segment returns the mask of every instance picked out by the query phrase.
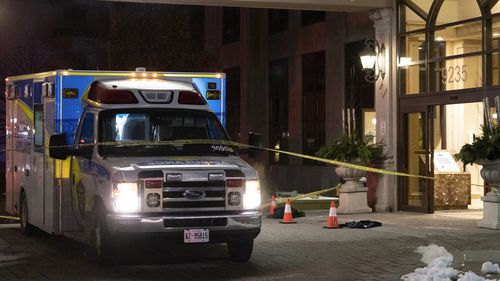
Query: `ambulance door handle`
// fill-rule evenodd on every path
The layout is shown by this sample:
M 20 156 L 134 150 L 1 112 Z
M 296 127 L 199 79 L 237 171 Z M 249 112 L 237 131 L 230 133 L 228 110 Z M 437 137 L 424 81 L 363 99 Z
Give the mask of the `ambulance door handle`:
M 97 176 L 96 179 L 99 184 L 104 184 L 105 182 L 105 181 L 104 177 L 100 176 Z

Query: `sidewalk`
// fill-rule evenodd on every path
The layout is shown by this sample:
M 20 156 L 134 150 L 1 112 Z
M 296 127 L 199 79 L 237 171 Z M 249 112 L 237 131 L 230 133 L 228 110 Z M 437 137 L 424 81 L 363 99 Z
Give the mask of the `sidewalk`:
M 480 273 L 482 262 L 500 263 L 500 231 L 477 228 L 476 223 L 481 217 L 481 211 L 449 211 L 426 214 L 404 212 L 339 215 L 340 222 L 369 219 L 382 222 L 383 226 L 369 229 L 322 229 L 327 222 L 328 210 L 320 211 L 306 211 L 306 217 L 295 219 L 298 224 L 286 225 L 279 224 L 279 220 L 264 219 L 262 232 L 256 240 L 251 262 L 244 264 L 232 263 L 227 259 L 225 245 L 163 245 L 149 249 L 148 253 L 131 252 L 129 258 L 113 268 L 104 269 L 96 267 L 85 259 L 79 244 L 64 238 L 49 236 L 24 237 L 20 234 L 19 229 L 0 225 L 0 280 L 165 280 L 166 276 L 173 280 L 259 280 L 339 280 L 343 281 L 368 280 L 400 280 L 401 276 L 426 265 L 420 261 L 421 255 L 415 252 L 416 248 L 433 243 L 446 248 L 454 257 L 453 267 L 458 270 Z M 490 276 L 491 280 L 500 276 Z
M 414 252 L 418 246 L 428 245 L 432 243 L 446 248 L 454 257 L 453 268 L 463 272 L 472 271 L 481 276 L 481 265 L 487 261 L 500 264 L 500 230 L 494 230 L 479 228 L 475 225 L 482 217 L 482 210 L 465 210 L 461 211 L 439 211 L 434 214 L 426 214 L 406 212 L 360 214 L 352 215 L 339 215 L 340 223 L 355 220 L 373 220 L 382 222 L 384 226 L 368 229 L 345 229 L 333 230 L 329 233 L 320 231 L 316 228 L 321 225 L 326 225 L 327 215 L 326 211 L 306 211 L 307 217 L 296 219 L 298 229 L 293 230 L 296 234 L 283 237 L 282 229 L 278 229 L 273 235 L 281 235 L 283 240 L 296 238 L 298 233 L 308 232 L 312 236 L 331 237 L 335 242 L 351 245 L 350 253 L 360 253 L 355 256 L 360 261 L 371 261 L 372 272 L 359 271 L 357 279 L 351 280 L 398 280 L 401 275 L 411 272 L 418 267 L 422 267 L 426 265 L 420 262 L 421 255 Z M 402 269 L 413 263 L 413 268 L 406 273 Z M 487 278 L 500 278 L 500 275 L 493 275 Z M 346 250 L 342 249 L 337 252 L 342 255 Z M 374 244 L 367 244 L 366 241 L 372 241 Z M 403 244 L 398 248 L 397 243 Z M 303 239 L 307 239 L 306 235 Z

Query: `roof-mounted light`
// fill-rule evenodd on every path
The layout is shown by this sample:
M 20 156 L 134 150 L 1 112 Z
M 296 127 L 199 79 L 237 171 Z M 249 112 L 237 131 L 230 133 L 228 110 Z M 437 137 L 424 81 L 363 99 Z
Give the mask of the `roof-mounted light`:
M 88 99 L 101 103 L 108 104 L 137 104 L 138 101 L 133 92 L 129 91 L 130 90 L 113 89 L 98 81 L 94 81 L 90 87 L 88 95 Z
M 181 91 L 179 92 L 178 103 L 181 104 L 201 105 L 206 105 L 206 102 L 204 98 L 198 92 L 190 91 Z

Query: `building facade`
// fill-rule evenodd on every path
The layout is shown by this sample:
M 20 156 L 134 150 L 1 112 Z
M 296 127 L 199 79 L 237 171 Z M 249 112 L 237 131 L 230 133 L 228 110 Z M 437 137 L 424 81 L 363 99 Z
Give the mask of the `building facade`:
M 374 134 L 374 85 L 365 81 L 357 53 L 364 48 L 364 40 L 374 36 L 373 22 L 366 13 L 351 13 L 221 7 L 205 7 L 205 50 L 214 54 L 217 59 L 217 68 L 227 74 L 227 129 L 233 139 L 246 143 L 249 130 L 263 135 L 264 146 L 313 155 L 323 145 L 335 141 L 342 133 L 342 109 L 355 108 L 358 129 Z M 318 164 L 307 160 L 274 153 L 263 153 L 257 162 L 265 163 L 267 179 L 267 192 L 288 191 L 310 192 L 336 185 L 337 180 L 332 167 Z
M 398 169 L 421 175 L 432 175 L 446 180 L 436 181 L 417 179 L 401 178 L 398 183 L 399 205 L 401 209 L 425 212 L 432 212 L 437 209 L 445 209 L 463 204 L 458 202 L 460 198 L 467 198 L 468 208 L 482 208 L 482 203 L 479 198 L 484 194 L 484 184 L 479 173 L 480 166 L 475 165 L 452 167 L 446 167 L 439 162 L 444 156 L 456 154 L 464 144 L 469 143 L 481 132 L 480 127 L 484 123 L 485 111 L 490 110 L 494 124 L 498 118 L 493 99 L 500 94 L 499 48 L 500 20 L 500 5 L 497 1 L 447 0 L 424 1 L 413 0 L 411 1 L 398 1 L 395 8 L 399 24 L 397 32 L 398 84 L 398 106 L 392 110 L 398 110 L 398 125 L 396 129 L 398 137 Z M 482 102 L 485 97 L 489 99 L 491 107 L 485 109 Z
M 229 130 L 236 138 L 245 143 L 249 129 L 264 135 L 266 146 L 312 155 L 321 145 L 334 141 L 342 132 L 342 110 L 347 107 L 357 108 L 358 127 L 365 134 L 371 131 L 378 141 L 385 144 L 385 159 L 378 162 L 376 166 L 386 170 L 439 178 L 435 180 L 412 177 L 401 177 L 379 174 L 377 178 L 376 211 L 405 210 L 430 213 L 440 209 L 483 208 L 480 198 L 484 193 L 484 183 L 479 175 L 480 166 L 474 165 L 464 168 L 452 158 L 465 143 L 471 142 L 475 135 L 479 134 L 484 117 L 483 98 L 488 97 L 491 103 L 498 94 L 499 76 L 499 39 L 500 6 L 497 1 L 415 0 L 394 1 L 393 6 L 363 13 L 313 12 L 262 9 L 206 7 L 205 48 L 218 56 L 218 67 L 228 74 L 228 95 L 238 93 L 228 101 Z M 295 190 L 306 192 L 331 186 L 336 180 L 331 168 L 299 159 L 275 154 L 262 156 L 259 160 L 265 163 L 271 180 L 269 192 Z M 351 70 L 363 76 L 355 59 L 367 38 L 375 38 L 386 50 L 376 59 L 384 74 L 371 86 L 355 78 L 359 100 L 352 103 Z M 449 166 L 441 165 L 442 161 L 450 161 Z M 367 123 L 374 118 L 373 128 Z

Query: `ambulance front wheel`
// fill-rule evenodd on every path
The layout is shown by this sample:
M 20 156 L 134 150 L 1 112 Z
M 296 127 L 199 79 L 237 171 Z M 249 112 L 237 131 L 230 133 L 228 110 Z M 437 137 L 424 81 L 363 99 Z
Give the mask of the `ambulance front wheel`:
M 28 202 L 24 192 L 21 194 L 20 201 L 20 209 L 19 213 L 20 219 L 21 231 L 24 235 L 29 236 L 33 235 L 34 229 L 34 228 L 29 222 Z
M 246 239 L 244 240 L 240 240 L 228 242 L 227 245 L 228 254 L 231 261 L 243 263 L 243 262 L 247 262 L 250 258 L 252 254 L 253 250 L 253 239 Z
M 97 263 L 101 266 L 110 266 L 114 263 L 115 257 L 115 248 L 110 234 L 107 226 L 106 217 L 106 212 L 101 208 L 98 209 L 95 223 L 94 232 L 94 238 L 95 256 Z

